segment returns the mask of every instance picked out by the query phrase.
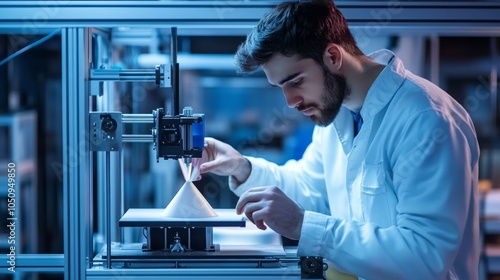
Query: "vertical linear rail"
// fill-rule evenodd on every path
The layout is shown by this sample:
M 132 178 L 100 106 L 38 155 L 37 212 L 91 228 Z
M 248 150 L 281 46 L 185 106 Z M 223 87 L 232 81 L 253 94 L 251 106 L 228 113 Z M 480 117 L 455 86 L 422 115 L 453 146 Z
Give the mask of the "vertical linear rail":
M 177 61 L 177 27 L 171 27 L 171 54 L 172 66 L 171 70 L 173 101 L 173 109 L 172 111 L 174 116 L 178 116 L 180 114 L 179 95 L 179 65 Z
M 69 161 L 70 138 L 68 133 L 70 120 L 64 116 L 68 116 L 70 112 L 69 103 L 69 97 L 71 90 L 69 72 L 70 68 L 69 53 L 71 51 L 70 40 L 70 30 L 65 28 L 61 30 L 62 74 L 62 115 L 63 160 L 63 168 L 64 168 Z M 64 278 L 67 280 L 71 278 L 73 271 L 69 269 L 73 264 L 71 261 L 74 254 L 70 249 L 71 238 L 70 234 L 71 228 L 72 213 L 70 213 L 70 206 L 72 202 L 70 195 L 71 188 L 70 187 L 69 177 L 62 177 L 63 181 L 63 212 L 64 244 L 64 267 L 68 268 L 65 272 Z
M 62 64 L 62 102 L 63 168 L 63 198 L 64 252 L 65 280 L 80 279 L 86 279 L 87 258 L 90 253 L 87 245 L 89 220 L 87 218 L 87 204 L 90 174 L 90 152 L 88 140 L 80 132 L 88 130 L 88 117 L 89 107 L 88 88 L 86 84 L 88 77 L 88 68 L 89 54 L 90 30 L 83 28 L 63 28 L 61 32 Z
M 123 164 L 122 149 L 117 152 L 119 153 L 118 160 L 119 167 L 120 173 L 119 181 L 120 191 L 120 217 L 124 216 L 125 210 L 125 198 L 124 193 L 123 172 L 124 168 Z M 120 226 L 120 241 L 121 243 L 125 243 L 125 237 L 124 228 Z
M 110 151 L 106 151 L 105 153 L 106 159 L 105 158 L 106 164 L 106 181 L 105 185 L 106 193 L 106 203 L 105 207 L 106 219 L 106 247 L 107 253 L 106 257 L 107 261 L 107 268 L 111 270 L 111 195 L 110 172 Z
M 94 246 L 93 234 L 94 226 L 93 228 L 94 223 L 94 219 L 93 217 L 94 213 L 93 206 L 93 198 L 94 196 L 93 185 L 89 185 L 87 188 L 88 194 L 87 206 L 88 212 L 88 216 L 87 233 L 88 251 L 87 255 L 88 259 L 88 268 L 92 268 L 94 264 L 93 257 L 94 253 L 94 249 L 93 244 Z M 93 158 L 95 153 L 89 152 L 90 156 L 89 157 L 89 162 L 93 165 Z M 93 170 L 94 169 L 89 167 L 89 178 L 93 178 L 94 175 Z M 93 106 L 89 103 L 89 109 Z

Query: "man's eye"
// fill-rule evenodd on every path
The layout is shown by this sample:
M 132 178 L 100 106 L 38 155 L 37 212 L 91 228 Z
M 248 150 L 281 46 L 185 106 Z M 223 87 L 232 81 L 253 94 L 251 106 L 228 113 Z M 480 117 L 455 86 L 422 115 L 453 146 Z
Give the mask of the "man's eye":
M 303 79 L 298 79 L 300 80 L 293 81 L 290 83 L 294 86 L 300 86 L 298 85 L 302 84 Z

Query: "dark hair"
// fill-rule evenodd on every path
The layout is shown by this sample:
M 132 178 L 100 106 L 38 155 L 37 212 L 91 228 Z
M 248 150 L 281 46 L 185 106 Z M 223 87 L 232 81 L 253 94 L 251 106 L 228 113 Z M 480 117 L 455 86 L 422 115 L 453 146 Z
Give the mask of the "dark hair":
M 245 74 L 255 72 L 260 66 L 268 61 L 274 53 L 280 53 L 286 56 L 299 55 L 303 58 L 311 58 L 323 66 L 323 54 L 328 43 L 334 43 L 340 45 L 350 54 L 357 56 L 364 55 L 357 46 L 355 40 L 348 27 L 345 19 L 332 0 L 301 0 L 303 1 L 283 2 L 278 5 L 261 19 L 258 24 L 248 35 L 245 42 L 240 45 L 235 55 L 235 59 L 238 73 Z

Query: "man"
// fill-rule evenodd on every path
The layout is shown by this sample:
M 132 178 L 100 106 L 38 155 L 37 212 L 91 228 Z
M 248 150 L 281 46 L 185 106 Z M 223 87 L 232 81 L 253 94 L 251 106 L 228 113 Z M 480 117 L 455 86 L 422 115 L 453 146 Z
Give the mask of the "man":
M 331 261 L 336 269 L 368 279 L 478 279 L 479 238 L 476 188 L 477 184 L 479 150 L 473 124 L 466 111 L 446 93 L 435 85 L 405 70 L 403 63 L 388 50 L 382 50 L 366 56 L 359 50 L 342 14 L 331 1 L 310 0 L 280 4 L 263 18 L 238 49 L 236 59 L 240 72 L 250 73 L 260 68 L 264 71 L 270 84 L 282 89 L 289 107 L 298 109 L 316 123 L 312 141 L 301 159 L 279 166 L 261 159 L 243 156 L 227 144 L 208 138 L 200 171 L 230 176 L 230 187 L 240 197 L 235 210 L 244 214 L 261 229 L 268 227 L 288 238 L 299 239 L 297 254 L 302 255 L 322 256 Z

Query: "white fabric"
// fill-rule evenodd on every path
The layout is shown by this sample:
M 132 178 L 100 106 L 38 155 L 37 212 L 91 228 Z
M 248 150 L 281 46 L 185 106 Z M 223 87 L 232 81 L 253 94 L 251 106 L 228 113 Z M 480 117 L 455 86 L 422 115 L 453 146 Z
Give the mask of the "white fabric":
M 387 65 L 369 90 L 361 111 L 364 123 L 357 137 L 353 138 L 353 126 L 351 113 L 344 107 L 331 125 L 315 128 L 312 141 L 300 161 L 289 161 L 283 167 L 258 158 L 249 157 L 252 167 L 251 175 L 244 184 L 237 186 L 231 181 L 231 189 L 238 195 L 255 186 L 276 185 L 306 209 L 298 250 L 299 255 L 322 256 L 332 261 L 337 269 L 367 279 L 477 279 L 479 256 L 479 225 L 477 206 L 477 190 L 479 149 L 472 121 L 464 109 L 446 93 L 428 81 L 416 76 L 404 69 L 402 62 L 386 49 L 370 55 L 375 61 Z

